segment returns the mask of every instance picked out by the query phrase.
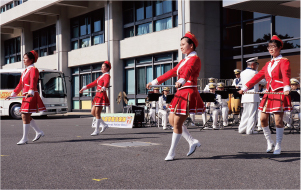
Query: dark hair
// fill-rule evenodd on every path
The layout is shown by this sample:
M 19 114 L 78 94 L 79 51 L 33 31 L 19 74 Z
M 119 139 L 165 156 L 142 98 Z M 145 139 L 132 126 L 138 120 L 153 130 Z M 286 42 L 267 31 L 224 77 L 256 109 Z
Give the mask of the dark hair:
M 269 43 L 275 43 L 278 48 L 282 46 L 282 43 L 280 41 L 276 40 L 270 40 Z
M 195 51 L 196 47 L 193 41 L 189 38 L 184 36 L 184 37 L 181 38 L 181 40 L 185 38 L 187 39 L 187 43 L 191 45 L 192 44 L 193 44 L 193 48 Z
M 108 64 L 104 63 L 103 63 L 106 67 L 106 68 L 110 70 L 110 68 Z
M 27 56 L 31 61 L 32 59 L 34 64 L 35 59 L 35 55 L 34 57 L 33 53 L 29 52 L 27 52 L 23 55 L 27 55 Z

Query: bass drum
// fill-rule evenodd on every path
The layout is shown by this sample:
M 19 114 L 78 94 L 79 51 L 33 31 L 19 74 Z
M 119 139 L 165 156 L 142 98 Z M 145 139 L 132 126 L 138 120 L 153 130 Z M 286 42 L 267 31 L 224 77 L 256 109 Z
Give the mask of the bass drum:
M 241 104 L 241 99 L 235 99 L 233 95 L 231 95 L 231 109 L 233 114 L 238 115 L 240 114 Z

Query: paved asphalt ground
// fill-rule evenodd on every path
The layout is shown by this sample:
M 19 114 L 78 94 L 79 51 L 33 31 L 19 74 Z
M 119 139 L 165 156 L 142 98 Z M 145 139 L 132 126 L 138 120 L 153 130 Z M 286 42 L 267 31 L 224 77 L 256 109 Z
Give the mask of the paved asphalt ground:
M 45 137 L 34 143 L 30 141 L 29 144 L 20 146 L 15 144 L 22 138 L 22 126 L 21 121 L 2 117 L 1 122 L 1 189 L 300 189 L 300 134 L 288 134 L 287 129 L 283 139 L 281 156 L 270 153 L 265 153 L 266 141 L 263 134 L 246 135 L 238 134 L 236 126 L 217 131 L 209 130 L 201 131 L 197 128 L 190 128 L 191 135 L 201 142 L 202 146 L 191 156 L 187 158 L 188 144 L 182 137 L 177 147 L 175 161 L 164 161 L 170 146 L 172 130 L 165 131 L 156 127 L 126 129 L 110 128 L 100 135 L 95 137 L 89 136 L 93 131 L 90 125 L 93 118 L 86 116 L 70 115 L 68 116 L 50 116 L 46 119 L 36 118 L 36 122 L 45 133 Z M 128 142 L 145 142 L 150 146 L 128 147 L 120 147 L 105 145 L 112 143 L 126 144 Z M 34 133 L 31 128 L 29 135 L 31 141 L 34 137 Z M 276 137 L 274 133 L 272 137 L 275 141 Z

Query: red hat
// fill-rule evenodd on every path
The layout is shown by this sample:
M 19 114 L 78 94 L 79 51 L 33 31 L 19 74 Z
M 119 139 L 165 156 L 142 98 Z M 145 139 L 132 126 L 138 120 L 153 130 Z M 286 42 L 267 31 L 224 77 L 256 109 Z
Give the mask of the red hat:
M 198 41 L 195 36 L 195 35 L 188 31 L 184 36 L 185 37 L 187 37 L 193 41 L 196 47 L 198 46 Z
M 272 40 L 276 40 L 281 42 L 282 48 L 283 46 L 283 42 L 277 35 L 273 35 L 271 39 Z
M 34 55 L 35 58 L 33 63 L 37 62 L 38 58 L 38 54 L 35 50 L 31 50 L 33 51 L 29 51 Z
M 108 60 L 103 63 L 106 64 L 110 67 L 108 68 L 111 69 L 111 64 Z

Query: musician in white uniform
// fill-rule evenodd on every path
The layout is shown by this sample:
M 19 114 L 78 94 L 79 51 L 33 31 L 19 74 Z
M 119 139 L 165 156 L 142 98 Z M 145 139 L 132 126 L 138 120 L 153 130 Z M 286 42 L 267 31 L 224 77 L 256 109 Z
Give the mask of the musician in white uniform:
M 233 81 L 232 86 L 234 86 L 238 89 L 240 89 L 242 87 L 241 80 L 241 76 L 240 78 L 241 72 L 241 70 L 240 69 L 236 69 L 235 68 L 234 73 L 236 77 Z
M 209 85 L 211 84 L 215 84 L 217 79 L 210 77 L 212 78 L 207 79 L 209 80 L 209 82 L 205 87 L 203 91 L 204 92 L 206 93 L 210 91 L 209 89 Z
M 243 94 L 241 103 L 243 104 L 243 111 L 240 124 L 238 130 L 239 133 L 245 133 L 249 135 L 253 133 L 257 133 L 258 132 L 254 131 L 254 127 L 256 126 L 257 120 L 257 112 L 260 100 L 259 94 Z M 255 57 L 247 60 L 247 68 L 242 72 L 241 73 L 241 81 L 242 85 L 245 85 L 249 80 L 253 78 L 254 75 L 258 73 L 257 70 L 259 63 L 257 62 L 259 57 Z M 247 91 L 248 92 L 258 92 L 259 90 L 259 84 L 256 84 L 254 87 Z M 264 80 L 259 83 L 264 84 Z
M 215 93 L 216 89 L 216 84 L 212 83 L 214 84 L 210 84 L 209 89 L 210 89 L 210 93 L 211 93 L 215 94 L 216 100 L 215 102 L 208 102 L 207 104 L 207 108 L 208 106 L 211 113 L 212 113 L 212 117 L 213 123 L 212 127 L 214 130 L 218 130 L 220 128 L 217 126 L 218 116 L 221 111 L 220 108 L 221 99 L 221 95 Z M 203 128 L 206 129 L 210 129 L 207 127 Z
M 222 99 L 222 96 L 221 99 L 218 100 L 220 105 L 221 105 L 221 110 L 220 110 L 222 114 L 223 122 L 223 126 L 225 126 L 223 127 L 228 126 L 228 116 L 229 110 L 227 101 L 228 103 L 229 99 L 229 98 L 226 99 Z M 226 85 L 222 82 L 220 83 L 218 83 L 217 86 L 217 90 L 222 91 L 224 91 L 224 86 Z
M 167 126 L 169 110 L 168 111 L 169 106 L 170 105 L 166 103 L 167 95 L 169 94 L 170 90 L 170 88 L 168 87 L 164 87 L 163 90 L 163 95 L 159 97 L 158 106 L 159 108 L 158 113 L 159 117 L 163 118 L 162 119 L 162 123 L 163 129 L 164 130 L 170 129 Z
M 292 127 L 291 125 L 293 121 L 293 118 L 292 113 L 299 113 L 298 116 L 300 120 L 300 102 L 292 102 L 293 110 L 293 112 L 290 111 L 284 112 L 283 120 L 287 125 L 288 128 Z M 300 88 L 298 88 L 298 86 L 300 83 L 297 79 L 293 78 L 291 78 L 290 81 L 291 91 L 297 91 L 299 94 L 300 96 Z
M 156 101 L 152 101 L 151 104 L 150 113 L 149 111 L 149 116 L 151 120 L 151 121 L 155 122 L 156 120 L 156 114 L 158 111 L 158 102 Z M 154 87 L 153 89 L 153 93 L 159 93 L 159 89 L 161 88 L 158 87 Z

